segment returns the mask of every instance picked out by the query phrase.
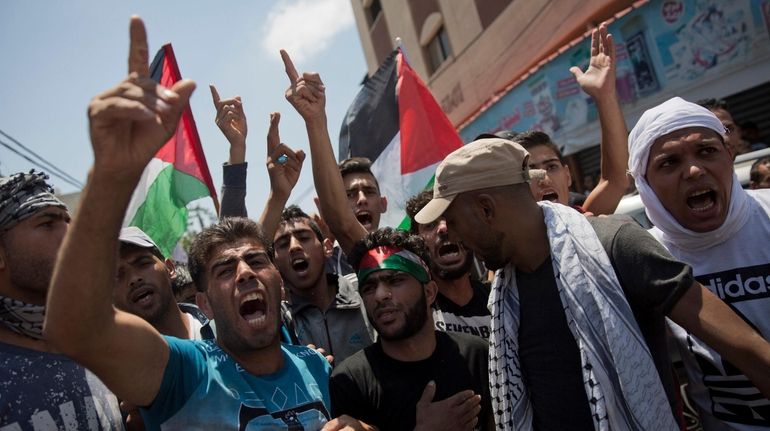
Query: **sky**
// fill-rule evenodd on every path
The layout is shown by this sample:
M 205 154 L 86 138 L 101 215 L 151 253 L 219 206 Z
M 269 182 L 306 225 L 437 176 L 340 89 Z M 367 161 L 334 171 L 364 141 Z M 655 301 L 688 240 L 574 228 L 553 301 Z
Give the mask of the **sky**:
M 221 186 L 223 162 L 227 160 L 229 148 L 227 141 L 214 123 L 215 111 L 207 84 L 214 82 L 223 98 L 241 95 L 248 122 L 247 159 L 249 163 L 247 206 L 250 216 L 258 218 L 269 191 L 269 182 L 265 167 L 265 139 L 271 111 L 281 112 L 281 140 L 293 149 L 302 149 L 310 155 L 303 121 L 283 97 L 288 83 L 278 51 L 283 47 L 290 53 L 299 71 L 315 71 L 320 73 L 326 87 L 329 128 L 335 153 L 342 117 L 359 89 L 367 69 L 349 0 L 221 1 L 163 0 L 118 1 L 114 0 L 54 1 L 3 0 L 0 4 L 0 50 L 4 57 L 0 70 L 0 129 L 84 184 L 93 159 L 88 133 L 87 105 L 93 96 L 116 85 L 127 75 L 128 32 L 129 19 L 133 14 L 141 16 L 147 29 L 150 57 L 165 43 L 172 43 L 182 76 L 196 81 L 198 87 L 191 100 L 191 107 L 216 189 Z M 315 212 L 312 175 L 309 156 L 289 202 L 299 204 L 306 212 Z M 0 145 L 0 174 L 5 175 L 31 169 L 34 165 Z M 51 181 L 60 193 L 71 193 L 79 189 L 53 176 Z M 197 203 L 213 209 L 211 203 L 203 200 Z

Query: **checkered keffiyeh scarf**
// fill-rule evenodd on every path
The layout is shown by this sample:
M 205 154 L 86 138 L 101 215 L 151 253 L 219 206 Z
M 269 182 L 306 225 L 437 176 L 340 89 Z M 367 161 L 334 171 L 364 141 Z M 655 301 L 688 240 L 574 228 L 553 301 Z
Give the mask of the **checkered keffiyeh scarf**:
M 7 328 L 15 332 L 29 337 L 35 339 L 42 339 L 45 310 L 44 306 L 28 304 L 24 302 L 10 298 L 0 296 L 0 322 Z
M 621 288 L 608 256 L 592 227 L 585 217 L 567 207 L 547 202 L 540 202 L 545 218 L 555 279 L 570 331 L 577 342 L 580 353 L 584 385 L 596 430 L 674 430 L 677 426 L 651 355 Z M 496 428 L 502 430 L 533 430 L 533 410 L 523 378 L 518 352 L 519 302 L 514 265 L 510 264 L 496 274 L 490 299 L 492 318 L 490 342 L 490 385 Z
M 53 188 L 45 181 L 49 178 L 46 174 L 32 170 L 28 173 L 17 173 L 7 177 L 0 177 L 0 234 L 11 229 L 17 224 L 43 208 L 52 206 L 66 208 L 65 204 L 53 195 Z M 42 339 L 42 334 L 45 306 L 28 304 L 11 298 L 0 296 L 0 323 L 15 332 L 36 339 Z
M 45 182 L 49 178 L 45 173 L 32 171 L 28 173 L 17 173 L 7 177 L 0 177 L 0 232 L 11 229 L 19 222 L 30 216 L 42 208 L 52 206 L 66 208 L 65 204 L 54 196 L 52 187 Z

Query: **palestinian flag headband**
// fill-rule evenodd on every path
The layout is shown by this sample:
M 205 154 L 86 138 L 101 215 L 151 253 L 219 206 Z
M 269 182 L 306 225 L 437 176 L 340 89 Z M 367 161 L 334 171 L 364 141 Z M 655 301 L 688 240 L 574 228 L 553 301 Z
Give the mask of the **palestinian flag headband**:
M 408 273 L 421 283 L 426 283 L 430 281 L 429 271 L 427 267 L 420 257 L 410 251 L 396 247 L 390 246 L 381 246 L 369 250 L 362 258 L 357 274 L 359 283 L 363 283 L 366 278 L 374 272 L 389 269 Z

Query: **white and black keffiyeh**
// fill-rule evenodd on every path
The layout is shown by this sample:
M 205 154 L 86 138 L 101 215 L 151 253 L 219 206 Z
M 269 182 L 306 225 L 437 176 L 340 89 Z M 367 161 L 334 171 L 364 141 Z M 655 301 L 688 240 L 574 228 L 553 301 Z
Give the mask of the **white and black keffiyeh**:
M 568 207 L 548 202 L 540 202 L 546 224 L 555 279 L 570 331 L 577 342 L 583 371 L 583 380 L 596 430 L 674 430 L 677 426 L 651 355 L 622 290 L 607 254 L 586 218 Z M 490 343 L 490 389 L 497 430 L 533 430 L 533 413 L 527 389 L 524 385 L 518 352 L 519 302 L 514 265 L 509 265 L 497 273 L 490 297 L 492 316 Z
M 18 173 L 5 177 L 0 177 L 0 234 L 13 228 L 19 222 L 31 216 L 39 210 L 43 208 L 52 206 L 66 209 L 66 205 L 54 195 L 52 187 L 46 182 L 48 175 L 32 170 L 28 173 Z M 44 306 L 28 304 L 12 298 L 0 296 L 0 323 L 15 332 L 36 339 L 42 339 L 43 335 Z
M 32 215 L 40 209 L 51 206 L 65 208 L 65 204 L 54 195 L 52 187 L 46 183 L 48 176 L 43 173 L 32 170 L 28 173 L 18 173 L 5 177 L 0 177 L 0 231 L 8 230 L 12 228 L 19 222 Z
M 45 307 L 40 305 L 34 305 L 10 298 L 2 296 L 0 296 L 0 322 L 7 328 L 19 334 L 35 339 L 43 339 L 43 327 L 45 311 Z

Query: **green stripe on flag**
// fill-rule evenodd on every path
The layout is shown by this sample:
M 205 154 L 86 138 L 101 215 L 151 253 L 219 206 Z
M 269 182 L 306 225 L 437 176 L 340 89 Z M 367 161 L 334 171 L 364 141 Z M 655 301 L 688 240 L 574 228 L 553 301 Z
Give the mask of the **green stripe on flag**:
M 174 169 L 173 165 L 169 165 L 160 172 L 148 190 L 144 201 L 138 209 L 130 225 L 139 227 L 155 241 L 164 256 L 170 257 L 177 243 L 186 230 L 188 212 L 186 206 L 189 202 L 210 195 L 207 186 L 195 177 Z
M 409 232 L 411 231 L 411 221 L 408 215 L 405 216 L 400 223 L 396 229 Z M 435 173 L 430 179 L 426 186 L 419 192 L 421 192 L 425 190 L 432 189 L 434 184 L 435 178 Z

